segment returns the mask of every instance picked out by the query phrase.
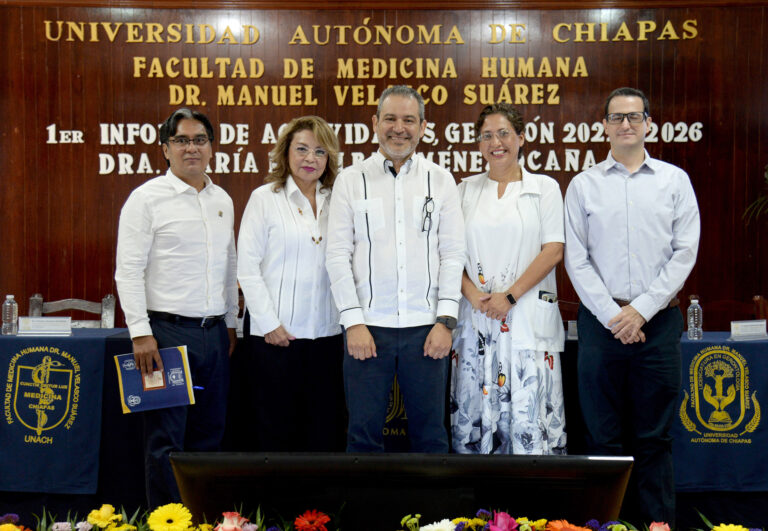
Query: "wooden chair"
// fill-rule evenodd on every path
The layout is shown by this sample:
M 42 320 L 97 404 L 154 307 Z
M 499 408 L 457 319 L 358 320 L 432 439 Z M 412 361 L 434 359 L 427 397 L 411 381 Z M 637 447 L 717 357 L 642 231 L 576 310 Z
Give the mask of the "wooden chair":
M 77 310 L 100 315 L 100 320 L 72 320 L 71 324 L 72 328 L 114 328 L 116 299 L 112 294 L 106 295 L 101 302 L 92 302 L 81 299 L 66 299 L 48 302 L 43 302 L 43 296 L 40 294 L 36 294 L 29 298 L 29 316 L 42 316 L 47 314 L 70 310 Z
M 756 319 L 768 319 L 768 300 L 761 295 L 754 295 L 753 299 L 755 310 L 755 315 Z

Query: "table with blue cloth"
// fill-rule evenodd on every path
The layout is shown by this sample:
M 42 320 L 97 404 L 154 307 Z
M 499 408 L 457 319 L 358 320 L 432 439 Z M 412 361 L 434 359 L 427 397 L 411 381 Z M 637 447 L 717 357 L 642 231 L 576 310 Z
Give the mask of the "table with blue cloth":
M 100 505 L 100 500 L 124 499 L 126 493 L 116 497 L 120 485 L 135 484 L 142 486 L 140 425 L 136 417 L 122 416 L 112 356 L 132 351 L 126 329 L 74 329 L 71 336 L 0 336 L 0 376 L 2 383 L 2 418 L 0 422 L 0 513 L 8 512 L 41 514 L 43 505 L 63 517 L 70 509 L 82 513 Z M 102 450 L 119 448 L 120 452 L 102 452 Z
M 762 454 L 768 446 L 768 419 L 762 418 L 768 395 L 768 340 L 730 341 L 728 332 L 705 332 L 702 340 L 692 341 L 684 335 L 681 343 L 682 359 L 682 380 L 676 418 L 672 428 L 676 491 L 678 495 L 678 505 L 691 505 L 712 519 L 717 514 L 743 515 L 749 521 L 768 517 L 768 462 Z M 765 524 L 767 520 L 752 522 Z
M 103 354 L 107 335 L 115 334 L 114 330 L 82 329 L 67 337 L 3 336 L 0 340 L 0 373 L 3 377 L 3 417 L 0 423 L 0 471 L 0 490 L 38 492 L 94 493 L 97 485 L 101 419 L 102 385 L 104 371 Z M 63 459 L 66 454 L 77 458 Z

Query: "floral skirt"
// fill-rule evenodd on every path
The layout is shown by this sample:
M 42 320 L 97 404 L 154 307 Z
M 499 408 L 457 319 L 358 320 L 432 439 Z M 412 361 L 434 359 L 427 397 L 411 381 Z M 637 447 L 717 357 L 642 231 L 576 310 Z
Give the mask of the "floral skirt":
M 503 323 L 473 312 L 472 318 L 462 319 L 453 343 L 450 405 L 453 449 L 456 453 L 507 454 L 566 454 L 566 440 L 560 353 L 512 349 L 509 334 Z

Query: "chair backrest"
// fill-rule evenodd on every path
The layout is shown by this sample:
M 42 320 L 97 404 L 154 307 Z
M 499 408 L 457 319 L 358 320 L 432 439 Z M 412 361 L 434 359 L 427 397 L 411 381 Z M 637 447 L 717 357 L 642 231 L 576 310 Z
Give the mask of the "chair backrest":
M 36 294 L 29 298 L 29 316 L 42 316 L 47 314 L 70 310 L 78 310 L 101 315 L 99 320 L 72 320 L 72 328 L 114 328 L 116 300 L 113 294 L 109 294 L 104 297 L 101 302 L 92 302 L 81 299 L 66 299 L 48 302 L 44 302 L 41 294 Z
M 755 315 L 757 319 L 768 319 L 768 300 L 761 295 L 755 295 L 753 298 L 755 309 Z

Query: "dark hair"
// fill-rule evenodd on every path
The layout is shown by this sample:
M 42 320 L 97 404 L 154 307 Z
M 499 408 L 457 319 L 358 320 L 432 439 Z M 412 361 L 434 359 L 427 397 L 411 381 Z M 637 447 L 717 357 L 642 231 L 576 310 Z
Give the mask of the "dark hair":
M 416 90 L 411 87 L 404 85 L 395 85 L 387 88 L 383 91 L 379 98 L 376 114 L 377 119 L 379 118 L 383 103 L 388 96 L 393 95 L 415 98 L 419 107 L 419 116 L 420 122 L 424 120 L 425 114 L 425 106 L 423 98 Z
M 650 114 L 650 108 L 649 101 L 643 92 L 638 89 L 627 87 L 621 87 L 612 91 L 606 100 L 604 108 L 604 115 L 607 115 L 610 101 L 617 96 L 633 97 L 637 97 L 642 100 L 645 114 Z
M 186 119 L 190 119 L 198 121 L 202 123 L 206 131 L 207 136 L 212 143 L 215 140 L 213 127 L 206 115 L 198 111 L 194 111 L 186 108 L 180 108 L 172 113 L 160 127 L 160 142 L 167 145 L 169 139 L 176 134 L 179 121 Z
M 176 134 L 179 121 L 186 119 L 190 119 L 198 121 L 203 124 L 210 142 L 213 143 L 215 138 L 212 125 L 206 115 L 198 111 L 194 111 L 187 108 L 180 108 L 172 113 L 160 127 L 160 138 L 161 144 L 168 144 L 169 139 Z M 170 166 L 170 160 L 165 158 L 169 168 Z
M 275 164 L 263 182 L 268 183 L 275 183 L 272 190 L 276 192 L 283 187 L 290 172 L 290 166 L 288 160 L 288 151 L 295 133 L 305 130 L 311 131 L 321 146 L 328 151 L 328 156 L 325 170 L 319 179 L 323 188 L 331 188 L 338 172 L 338 159 L 339 145 L 337 136 L 324 119 L 316 116 L 305 116 L 294 119 L 285 126 L 281 132 L 273 149 L 269 154 L 270 161 Z
M 524 134 L 525 124 L 524 120 L 520 112 L 510 104 L 506 103 L 497 103 L 488 105 L 482 109 L 477 119 L 475 126 L 475 137 L 479 140 L 480 131 L 487 117 L 491 115 L 498 114 L 506 118 L 512 125 L 517 135 Z M 518 154 L 518 158 L 522 158 L 524 153 L 522 145 Z

